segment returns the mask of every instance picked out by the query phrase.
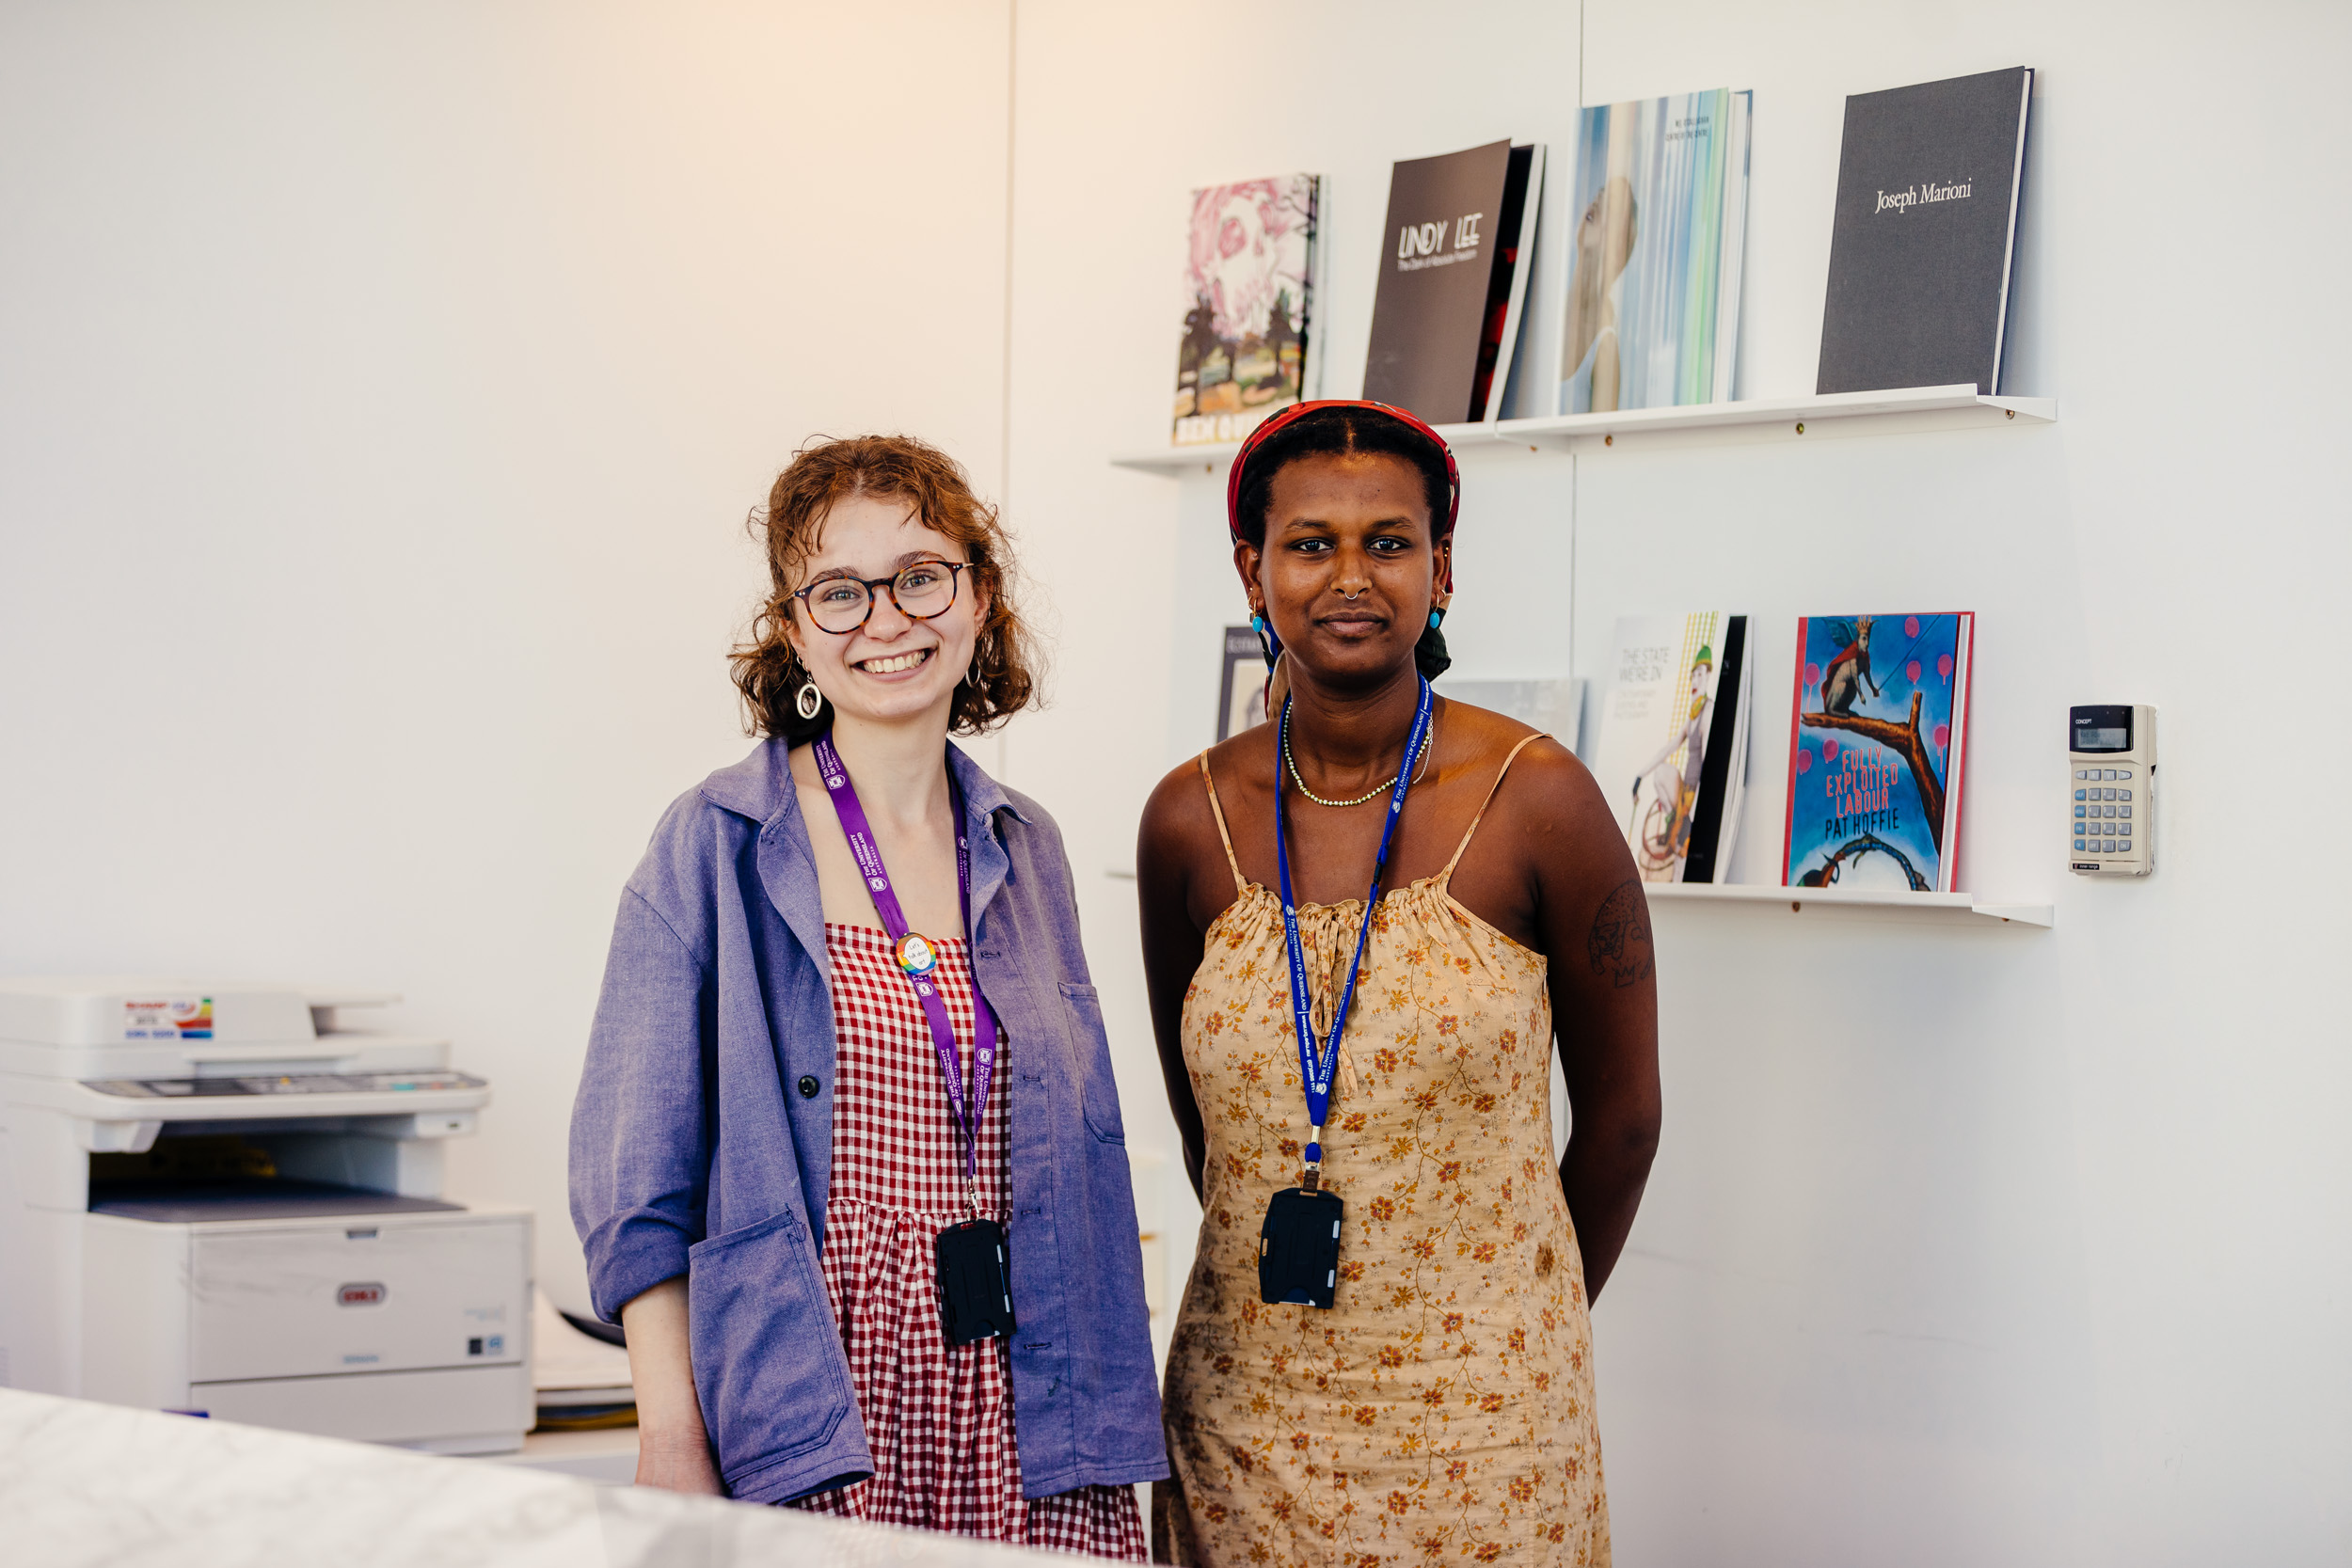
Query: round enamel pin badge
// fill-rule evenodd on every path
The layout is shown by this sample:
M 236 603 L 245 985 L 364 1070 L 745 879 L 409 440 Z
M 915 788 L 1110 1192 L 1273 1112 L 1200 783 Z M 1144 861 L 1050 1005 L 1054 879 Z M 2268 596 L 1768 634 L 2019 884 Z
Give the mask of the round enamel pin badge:
M 897 941 L 895 951 L 896 959 L 905 973 L 918 976 L 927 974 L 935 967 L 937 959 L 935 951 L 925 936 L 911 931 Z

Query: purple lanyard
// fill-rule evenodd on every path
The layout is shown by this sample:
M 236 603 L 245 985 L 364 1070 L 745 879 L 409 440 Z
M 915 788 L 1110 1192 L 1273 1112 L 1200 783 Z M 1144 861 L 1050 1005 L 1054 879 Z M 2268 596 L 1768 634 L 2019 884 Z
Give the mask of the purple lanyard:
M 896 960 L 914 985 L 932 1035 L 949 1102 L 963 1142 L 967 1193 L 976 1213 L 979 1208 L 977 1185 L 977 1141 L 979 1118 L 992 1087 L 998 1035 L 993 1013 L 980 990 L 976 961 L 971 967 L 976 1028 L 972 1100 L 965 1101 L 955 1031 L 932 978 L 938 956 L 928 939 L 910 930 L 853 785 L 828 735 L 818 736 L 812 752 L 876 910 L 893 940 Z M 951 768 L 948 775 L 954 812 L 960 903 L 968 948 L 971 935 L 969 847 L 961 796 Z

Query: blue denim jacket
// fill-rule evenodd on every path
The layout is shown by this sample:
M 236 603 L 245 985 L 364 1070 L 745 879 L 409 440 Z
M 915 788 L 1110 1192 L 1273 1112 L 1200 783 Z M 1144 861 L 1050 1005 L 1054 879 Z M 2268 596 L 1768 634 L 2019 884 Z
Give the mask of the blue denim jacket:
M 614 1322 L 622 1305 L 654 1284 L 687 1275 L 694 1380 L 723 1480 L 739 1499 L 779 1501 L 872 1472 L 874 1465 L 819 1269 L 829 1182 L 836 1038 L 816 864 L 781 741 L 770 741 L 672 804 L 624 893 L 570 1131 L 570 1192 L 597 1314 Z M 1104 1025 L 1080 943 L 1073 883 L 1057 826 L 1035 803 L 1005 790 L 950 745 L 971 832 L 975 970 L 1005 1030 L 999 1077 L 1009 1097 L 1011 1280 L 1018 1325 L 1009 1356 L 1019 1461 L 1026 1497 L 1168 1475 L 1144 1295 L 1137 1226 Z

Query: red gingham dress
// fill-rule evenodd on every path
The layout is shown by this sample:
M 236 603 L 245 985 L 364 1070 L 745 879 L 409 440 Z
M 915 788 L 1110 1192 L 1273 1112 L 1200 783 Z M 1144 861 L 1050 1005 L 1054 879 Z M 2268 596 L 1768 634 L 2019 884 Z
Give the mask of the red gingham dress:
M 960 1142 L 926 1016 L 882 928 L 828 922 L 825 931 L 838 1035 L 831 1180 L 820 1263 L 877 1468 L 870 1479 L 797 1500 L 788 1506 L 880 1523 L 957 1533 L 994 1542 L 1144 1562 L 1147 1548 L 1135 1493 L 1127 1486 L 1091 1486 L 1035 1500 L 1023 1498 L 1006 1340 L 957 1347 L 946 1341 L 936 1294 L 935 1235 L 967 1217 Z M 993 1085 L 977 1134 L 977 1180 L 983 1214 L 1004 1225 L 1010 1214 L 1006 1093 Z M 963 1081 L 969 1093 L 974 1034 L 973 990 L 966 943 L 941 938 L 934 979 L 956 1031 Z M 997 1061 L 1000 1080 L 1016 1042 Z

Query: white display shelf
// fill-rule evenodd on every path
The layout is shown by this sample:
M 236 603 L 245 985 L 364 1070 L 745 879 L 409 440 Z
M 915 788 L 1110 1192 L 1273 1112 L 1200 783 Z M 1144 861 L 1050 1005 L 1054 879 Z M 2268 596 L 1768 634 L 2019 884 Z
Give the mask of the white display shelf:
M 1890 913 L 1946 922 L 1986 922 L 2048 928 L 2055 923 L 2053 905 L 1994 902 L 1967 893 L 1918 893 L 1897 890 L 1830 888 L 1794 888 L 1758 884 L 1661 884 L 1647 886 L 1650 902 L 1778 906 L 1783 911 L 1800 914 L 1848 911 Z
M 1678 436 L 1797 439 L 1977 425 L 2042 425 L 2057 420 L 2056 399 L 1980 396 L 1972 383 L 1949 386 L 1731 402 L 1435 427 L 1456 451 L 1518 445 L 1535 451 L 1585 451 L 1616 447 L 1618 437 Z M 1238 441 L 1129 451 L 1113 456 L 1114 466 L 1177 476 L 1196 470 L 1212 474 L 1238 451 Z
M 1894 890 L 1832 888 L 1811 889 L 1758 884 L 1647 884 L 1646 896 L 1653 902 L 1781 906 L 1786 912 L 1861 911 L 1932 921 L 1940 924 L 1985 922 L 2047 928 L 2055 924 L 2053 905 L 1992 902 L 1965 893 L 1915 893 Z M 1116 880 L 1134 881 L 1136 871 L 1123 867 L 1107 867 L 1104 875 Z

